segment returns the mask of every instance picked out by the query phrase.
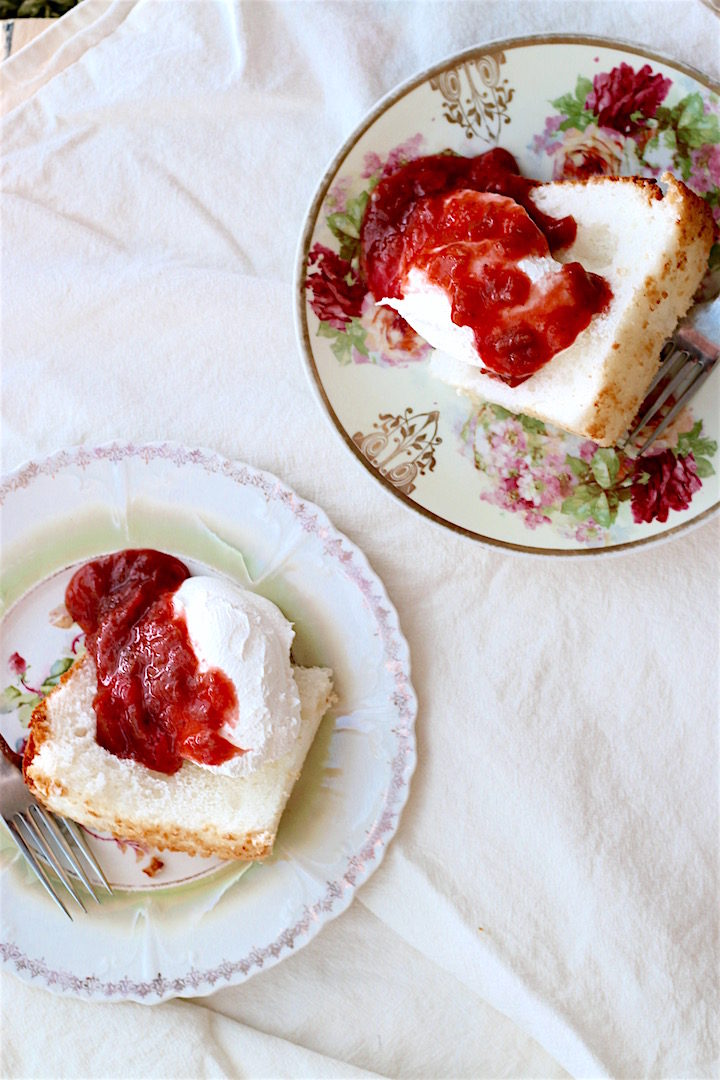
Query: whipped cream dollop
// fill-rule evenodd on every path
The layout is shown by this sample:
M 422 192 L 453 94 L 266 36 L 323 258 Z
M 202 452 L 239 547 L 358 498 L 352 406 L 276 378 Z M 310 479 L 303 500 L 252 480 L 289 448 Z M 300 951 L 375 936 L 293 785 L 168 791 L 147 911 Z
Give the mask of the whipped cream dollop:
M 220 735 L 243 751 L 221 765 L 211 767 L 215 772 L 236 776 L 248 775 L 266 762 L 276 760 L 288 752 L 296 740 L 300 724 L 300 700 L 290 660 L 290 650 L 294 636 L 292 625 L 271 601 L 223 579 L 207 576 L 196 576 L 185 579 L 173 595 L 174 616 L 185 620 L 191 645 L 202 670 L 219 668 L 234 685 L 237 701 L 237 714 L 220 729 Z
M 452 317 L 452 304 L 450 292 L 442 286 L 430 280 L 422 269 L 411 265 L 403 283 L 403 294 L 402 298 L 384 297 L 376 304 L 390 307 L 397 311 L 413 329 L 435 349 L 471 366 L 484 369 L 485 365 L 476 345 L 475 334 L 470 326 L 456 324 Z M 518 268 L 527 275 L 534 284 L 549 284 L 563 264 L 549 256 L 527 256 L 517 262 Z M 522 313 L 522 308 L 517 308 L 518 318 Z

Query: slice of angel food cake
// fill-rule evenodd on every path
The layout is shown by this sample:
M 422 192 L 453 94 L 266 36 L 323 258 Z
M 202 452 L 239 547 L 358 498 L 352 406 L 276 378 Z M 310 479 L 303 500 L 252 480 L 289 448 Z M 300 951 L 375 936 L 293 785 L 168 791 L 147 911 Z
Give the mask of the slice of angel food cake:
M 498 147 L 474 159 L 445 154 L 416 159 L 378 183 L 367 204 L 361 230 L 361 265 L 376 303 L 394 308 L 434 349 L 430 372 L 465 394 L 541 420 L 606 446 L 613 446 L 628 429 L 659 366 L 662 347 L 688 309 L 705 272 L 715 231 L 710 206 L 669 173 L 657 181 L 634 177 L 593 177 L 586 180 L 543 183 L 521 176 L 514 157 Z
M 86 563 L 75 572 L 66 590 L 66 608 L 85 634 L 86 651 L 32 715 L 23 764 L 26 782 L 38 800 L 52 811 L 95 829 L 157 848 L 228 859 L 259 860 L 271 854 L 280 819 L 324 713 L 334 701 L 332 671 L 323 667 L 303 668 L 291 664 L 292 625 L 271 601 L 218 576 L 192 576 L 180 560 L 156 550 L 124 550 Z

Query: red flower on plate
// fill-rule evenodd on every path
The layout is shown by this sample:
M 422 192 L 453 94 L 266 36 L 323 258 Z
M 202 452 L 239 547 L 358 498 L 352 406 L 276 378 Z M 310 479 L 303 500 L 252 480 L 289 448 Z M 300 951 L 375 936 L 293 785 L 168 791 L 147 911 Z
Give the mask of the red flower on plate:
M 307 277 L 305 284 L 312 297 L 310 301 L 312 309 L 320 320 L 326 322 L 335 329 L 343 331 L 352 318 L 360 316 L 366 288 L 359 280 L 350 263 L 322 244 L 315 243 L 308 257 L 308 266 L 316 266 L 316 271 Z
M 9 658 L 8 663 L 13 674 L 20 676 L 24 675 L 27 669 L 27 663 L 23 657 L 15 651 Z
M 693 495 L 702 485 L 698 476 L 694 457 L 692 453 L 679 458 L 670 448 L 637 459 L 631 489 L 631 506 L 633 518 L 636 523 L 657 521 L 662 522 L 667 521 L 669 510 L 684 510 L 689 506 Z
M 627 135 L 638 132 L 645 126 L 644 121 L 655 116 L 658 107 L 667 95 L 671 85 L 671 80 L 653 72 L 649 64 L 645 64 L 638 72 L 624 62 L 607 73 L 598 74 L 593 81 L 593 88 L 586 100 L 585 107 L 596 115 L 600 126 L 613 129 Z

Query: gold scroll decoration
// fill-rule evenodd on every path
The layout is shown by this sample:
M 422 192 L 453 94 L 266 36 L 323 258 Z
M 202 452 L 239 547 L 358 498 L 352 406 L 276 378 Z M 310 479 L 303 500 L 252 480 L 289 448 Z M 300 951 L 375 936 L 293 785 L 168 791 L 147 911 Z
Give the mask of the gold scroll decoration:
M 464 61 L 455 67 L 445 70 L 430 80 L 430 87 L 441 94 L 443 101 L 443 114 L 449 123 L 460 125 L 468 139 L 477 138 L 484 142 L 494 144 L 498 142 L 502 125 L 511 123 L 508 107 L 515 93 L 506 79 L 501 79 L 501 65 L 505 63 L 505 54 L 501 52 Z
M 353 441 L 370 464 L 397 489 L 408 496 L 415 488 L 416 478 L 435 468 L 435 450 L 443 440 L 437 435 L 439 412 L 435 411 L 413 415 L 413 408 L 408 408 L 401 415 L 381 414 L 369 434 L 358 432 L 353 435 Z

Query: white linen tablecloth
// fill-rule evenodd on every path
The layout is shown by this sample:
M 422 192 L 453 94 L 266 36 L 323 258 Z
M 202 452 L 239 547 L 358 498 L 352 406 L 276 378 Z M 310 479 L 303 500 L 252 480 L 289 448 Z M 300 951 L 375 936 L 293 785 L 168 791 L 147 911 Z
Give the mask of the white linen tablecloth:
M 292 279 L 296 245 L 307 206 L 329 158 L 373 104 L 395 84 L 456 50 L 497 38 L 548 32 L 589 32 L 646 45 L 718 76 L 718 19 L 697 0 L 581 2 L 267 2 L 87 0 L 2 66 L 4 203 L 2 227 L 3 469 L 79 442 L 175 440 L 212 449 L 271 471 L 326 510 L 335 524 L 361 546 L 388 587 L 410 645 L 419 704 L 417 770 L 400 828 L 382 865 L 346 912 L 296 955 L 243 984 L 198 1000 L 148 1006 L 71 1001 L 2 975 L 2 1075 L 9 1077 L 537 1076 L 700 1077 L 716 1076 L 718 1015 L 718 520 L 666 542 L 609 559 L 539 560 L 494 551 L 431 525 L 390 498 L 345 450 L 316 405 L 303 370 L 294 335 Z

